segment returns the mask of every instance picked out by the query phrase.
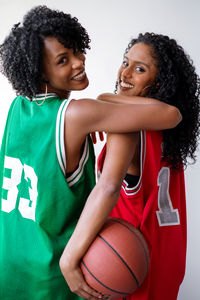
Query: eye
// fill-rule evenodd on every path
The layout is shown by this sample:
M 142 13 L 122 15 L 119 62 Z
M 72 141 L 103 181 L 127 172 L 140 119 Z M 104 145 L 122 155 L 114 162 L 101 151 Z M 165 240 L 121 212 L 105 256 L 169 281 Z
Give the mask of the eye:
M 125 67 L 129 66 L 128 65 L 128 61 L 127 60 L 123 60 L 122 65 Z
M 140 66 L 136 66 L 135 70 L 140 73 L 141 73 L 145 72 L 145 69 L 144 68 Z
M 58 64 L 63 64 L 67 63 L 67 57 L 63 56 L 65 57 L 61 57 L 58 62 Z

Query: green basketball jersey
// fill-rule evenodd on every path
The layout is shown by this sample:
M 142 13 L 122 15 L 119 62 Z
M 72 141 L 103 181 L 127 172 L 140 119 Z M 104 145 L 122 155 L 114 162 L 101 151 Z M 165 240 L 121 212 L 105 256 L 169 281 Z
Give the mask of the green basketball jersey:
M 35 300 L 60 300 L 81 299 L 70 291 L 59 268 L 59 259 L 74 229 L 87 198 L 95 183 L 94 168 L 94 155 L 92 142 L 88 136 L 85 141 L 83 153 L 76 171 L 67 180 L 65 175 L 66 161 L 64 146 L 64 127 L 65 113 L 70 100 L 61 100 L 54 94 L 48 94 L 43 104 L 44 95 L 38 95 L 35 101 L 30 102 L 27 98 L 20 96 L 15 98 L 10 108 L 1 147 L 0 158 L 0 299 Z M 38 103 L 43 103 L 39 107 Z

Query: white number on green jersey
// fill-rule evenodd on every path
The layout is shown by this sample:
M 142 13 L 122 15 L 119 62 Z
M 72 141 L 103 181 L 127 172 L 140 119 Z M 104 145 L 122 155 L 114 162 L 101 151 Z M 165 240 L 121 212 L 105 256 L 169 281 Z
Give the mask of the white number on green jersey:
M 18 158 L 14 158 L 5 156 L 4 168 L 11 170 L 11 174 L 10 178 L 6 177 L 3 178 L 3 189 L 7 190 L 7 199 L 2 199 L 2 203 L 1 207 L 2 211 L 9 213 L 15 209 L 18 194 L 18 190 L 17 186 L 21 183 L 21 179 L 23 170 L 24 170 L 25 178 L 26 181 L 31 180 L 31 187 L 29 187 L 29 199 L 23 198 L 19 198 L 19 204 L 18 208 L 21 214 L 25 218 L 35 220 L 35 213 L 37 197 L 38 194 L 37 189 L 37 183 L 38 179 L 35 173 L 33 168 L 25 164 L 24 167 L 21 162 Z
M 170 172 L 168 167 L 162 167 L 158 175 L 158 184 L 159 188 L 158 197 L 158 203 L 159 211 L 156 211 L 157 216 L 158 220 L 160 226 L 179 225 L 180 223 L 179 214 L 178 209 L 174 209 L 172 205 L 171 199 L 169 193 L 169 180 Z

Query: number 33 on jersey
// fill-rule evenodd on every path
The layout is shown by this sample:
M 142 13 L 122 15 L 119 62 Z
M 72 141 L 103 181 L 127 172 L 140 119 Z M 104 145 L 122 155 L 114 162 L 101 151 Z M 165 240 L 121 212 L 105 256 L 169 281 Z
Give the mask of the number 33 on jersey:
M 18 158 L 16 158 L 5 156 L 4 166 L 7 176 L 4 176 L 3 181 L 3 187 L 2 185 L 4 191 L 3 196 L 4 199 L 1 199 L 1 210 L 5 212 L 9 213 L 15 209 L 18 209 L 21 214 L 23 218 L 31 219 L 35 221 L 35 212 L 38 192 L 37 189 L 37 185 L 38 179 L 33 168 L 25 164 L 23 166 L 21 162 Z M 28 192 L 26 193 L 27 199 L 25 196 L 18 199 L 19 191 L 20 187 L 22 188 L 23 183 Z

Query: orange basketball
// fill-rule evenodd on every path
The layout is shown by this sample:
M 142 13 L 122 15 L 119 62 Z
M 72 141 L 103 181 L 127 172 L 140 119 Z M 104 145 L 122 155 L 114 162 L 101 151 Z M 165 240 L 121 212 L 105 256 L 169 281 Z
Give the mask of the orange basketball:
M 87 251 L 81 263 L 81 268 L 87 283 L 94 289 L 103 294 L 108 296 L 112 300 L 127 296 L 128 294 L 132 294 L 143 282 L 148 272 L 149 264 L 149 253 L 147 244 L 141 232 L 131 224 L 121 219 L 115 218 L 109 218 Z

